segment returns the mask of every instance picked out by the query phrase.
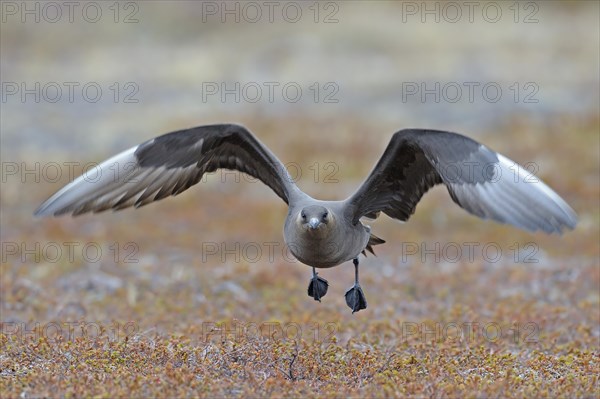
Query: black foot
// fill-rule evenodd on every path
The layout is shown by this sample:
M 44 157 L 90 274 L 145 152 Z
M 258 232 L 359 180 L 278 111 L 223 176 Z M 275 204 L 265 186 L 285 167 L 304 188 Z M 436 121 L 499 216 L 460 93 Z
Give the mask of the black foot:
M 308 295 L 316 301 L 320 302 L 322 297 L 326 295 L 328 288 L 328 281 L 320 277 L 316 274 L 314 274 L 309 284 L 308 289 Z
M 347 305 L 352 309 L 352 313 L 362 310 L 367 308 L 367 302 L 364 294 L 360 285 L 355 285 L 345 293 L 345 297 Z

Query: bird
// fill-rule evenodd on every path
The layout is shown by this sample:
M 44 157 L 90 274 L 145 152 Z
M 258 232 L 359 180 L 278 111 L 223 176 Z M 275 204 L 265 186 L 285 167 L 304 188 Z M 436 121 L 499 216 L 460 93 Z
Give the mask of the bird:
M 280 160 L 246 128 L 238 124 L 226 123 L 200 126 L 167 133 L 144 142 L 101 163 L 97 168 L 98 178 L 90 179 L 83 175 L 72 181 L 41 204 L 33 214 L 40 217 L 68 214 L 73 215 L 142 206 L 183 192 L 200 181 L 203 175 L 224 168 L 245 173 L 261 181 L 287 204 L 288 210 L 283 229 L 284 241 L 297 260 L 313 268 L 307 292 L 315 301 L 321 301 L 328 291 L 329 282 L 318 275 L 317 269 L 330 268 L 352 260 L 355 273 L 354 284 L 345 294 L 346 303 L 353 313 L 367 308 L 366 297 L 359 281 L 359 254 L 374 253 L 373 247 L 386 242 L 373 234 L 366 222 L 375 219 L 382 213 L 391 218 L 404 222 L 410 218 L 423 195 L 435 185 L 443 184 L 456 204 L 473 215 L 533 232 L 560 233 L 577 225 L 577 214 L 563 199 L 539 179 L 513 161 L 468 137 L 454 132 L 417 128 L 403 129 L 394 133 L 382 155 L 360 187 L 345 200 L 329 201 L 315 199 L 300 190 Z

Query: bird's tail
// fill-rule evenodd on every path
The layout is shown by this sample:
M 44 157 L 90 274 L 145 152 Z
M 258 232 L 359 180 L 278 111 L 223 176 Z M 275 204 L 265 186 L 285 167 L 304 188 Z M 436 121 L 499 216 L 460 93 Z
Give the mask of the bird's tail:
M 378 237 L 371 233 L 369 239 L 369 240 L 365 249 L 371 253 L 376 256 L 375 252 L 374 254 L 373 246 L 385 243 L 385 240 L 382 239 Z M 365 250 L 363 250 L 362 253 L 365 257 L 367 256 Z

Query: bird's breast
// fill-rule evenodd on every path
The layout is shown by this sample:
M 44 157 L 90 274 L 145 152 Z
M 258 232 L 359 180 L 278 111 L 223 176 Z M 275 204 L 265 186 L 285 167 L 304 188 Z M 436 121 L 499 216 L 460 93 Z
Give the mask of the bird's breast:
M 323 229 L 323 231 L 314 231 L 294 228 L 293 231 L 286 231 L 285 237 L 286 243 L 292 254 L 301 262 L 313 267 L 322 268 L 327 268 L 335 266 L 352 259 L 358 256 L 366 244 L 364 238 L 350 232 L 344 232 L 337 229 Z

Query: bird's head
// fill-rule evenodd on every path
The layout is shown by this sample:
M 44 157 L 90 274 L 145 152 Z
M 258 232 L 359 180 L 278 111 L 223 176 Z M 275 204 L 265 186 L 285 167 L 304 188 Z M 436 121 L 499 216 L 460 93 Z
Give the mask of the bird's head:
M 299 212 L 296 223 L 304 229 L 310 231 L 317 231 L 327 227 L 332 220 L 332 216 L 330 211 L 326 208 L 322 206 L 318 205 L 312 205 L 304 208 Z

